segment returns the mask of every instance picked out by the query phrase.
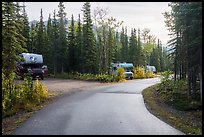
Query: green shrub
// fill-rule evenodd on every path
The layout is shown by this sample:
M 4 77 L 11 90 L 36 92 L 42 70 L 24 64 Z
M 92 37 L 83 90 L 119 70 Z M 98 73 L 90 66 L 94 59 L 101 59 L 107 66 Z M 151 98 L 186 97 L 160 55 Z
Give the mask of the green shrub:
M 187 94 L 188 89 L 188 85 L 187 80 L 179 80 L 175 82 L 174 83 L 172 90 L 174 94 Z
M 11 74 L 10 72 L 10 75 L 6 77 L 3 72 L 2 75 L 2 107 L 3 115 L 6 114 L 10 115 L 11 113 L 12 115 L 12 110 L 14 105 L 16 101 L 16 91 L 14 83 L 13 85 L 15 74 L 13 71 Z
M 172 80 L 172 78 L 173 72 L 171 71 L 165 71 L 161 73 L 161 77 L 159 78 L 161 78 L 161 82 L 168 80 Z
M 37 80 L 36 79 L 37 84 L 36 85 L 38 86 L 33 87 L 32 77 L 28 76 L 25 77 L 23 83 L 21 84 L 14 84 L 15 73 L 13 72 L 7 77 L 6 78 L 3 72 L 2 75 L 2 113 L 3 117 L 9 116 L 14 114 L 18 112 L 20 110 L 24 110 L 28 111 L 30 110 L 36 105 L 40 102 L 47 98 L 48 94 L 47 88 L 42 84 L 37 82 L 39 81 Z
M 37 103 L 39 103 L 45 99 L 47 98 L 48 94 L 48 90 L 45 85 L 44 85 L 38 81 L 38 78 L 35 83 L 35 86 L 33 91 L 34 91 L 32 96 L 32 100 Z
M 56 75 L 57 78 L 70 79 L 74 79 L 83 80 L 92 81 L 107 82 L 114 82 L 119 81 L 120 77 L 118 76 L 106 74 L 101 74 L 103 73 L 98 74 L 94 74 L 88 73 L 82 74 L 78 72 L 72 72 L 70 73 L 61 73 Z
M 152 71 L 148 71 L 146 74 L 146 78 L 154 78 L 155 76 L 155 75 Z
M 202 106 L 199 99 L 196 100 L 193 96 L 189 95 L 188 90 L 188 84 L 186 79 L 180 80 L 173 81 L 175 80 L 172 77 L 172 72 L 168 71 L 165 72 L 163 72 L 161 78 L 161 82 L 158 86 L 158 92 L 165 101 L 165 102 L 174 107 L 180 110 L 198 109 L 200 109 Z
M 159 91 L 163 93 L 164 92 L 172 91 L 173 90 L 174 82 L 172 79 L 172 72 L 170 71 L 166 71 L 162 73 L 161 72 L 161 76 L 160 79 L 161 77 L 161 82 L 158 87 L 159 87 Z

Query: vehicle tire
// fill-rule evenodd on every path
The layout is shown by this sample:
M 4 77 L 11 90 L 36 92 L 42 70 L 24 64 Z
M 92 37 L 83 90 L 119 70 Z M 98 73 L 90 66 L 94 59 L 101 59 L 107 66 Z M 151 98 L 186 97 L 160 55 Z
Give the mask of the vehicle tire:
M 44 80 L 44 76 L 41 76 L 41 80 Z

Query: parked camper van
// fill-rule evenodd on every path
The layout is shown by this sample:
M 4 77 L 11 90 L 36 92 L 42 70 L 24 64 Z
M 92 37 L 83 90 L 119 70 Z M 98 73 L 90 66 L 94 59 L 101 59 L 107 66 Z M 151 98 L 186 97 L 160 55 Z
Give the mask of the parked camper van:
M 43 81 L 45 74 L 45 72 L 42 67 L 43 67 L 43 56 L 39 54 L 27 53 L 22 53 L 18 55 L 21 56 L 24 60 L 25 61 L 20 61 L 17 66 L 19 74 L 20 74 L 20 76 L 24 77 L 24 75 L 28 75 L 26 74 L 31 73 L 32 77 L 35 78 L 41 78 Z
M 146 68 L 146 73 L 149 72 L 151 72 L 156 73 L 156 69 L 155 66 L 151 66 L 147 65 Z
M 125 63 L 114 63 L 112 64 L 113 68 L 113 72 L 114 74 L 118 74 L 118 68 L 120 68 L 121 67 L 125 69 L 125 75 L 127 79 L 133 79 L 134 74 L 133 73 L 133 67 L 134 67 L 132 63 L 128 63 L 124 62 Z

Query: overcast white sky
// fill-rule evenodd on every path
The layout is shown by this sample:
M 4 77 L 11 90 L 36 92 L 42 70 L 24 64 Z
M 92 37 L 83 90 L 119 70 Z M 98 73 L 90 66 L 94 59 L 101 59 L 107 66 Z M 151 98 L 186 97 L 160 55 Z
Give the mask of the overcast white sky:
M 130 34 L 131 28 L 140 28 L 140 30 L 144 29 L 145 28 L 149 28 L 150 30 L 150 34 L 154 35 L 161 40 L 163 45 L 166 45 L 167 41 L 171 38 L 168 36 L 169 32 L 165 26 L 163 13 L 170 10 L 170 6 L 169 8 L 167 2 L 91 2 L 91 13 L 93 13 L 93 9 L 98 6 L 106 8 L 110 9 L 109 10 L 107 17 L 114 17 L 119 21 L 124 21 L 123 25 L 128 27 L 128 34 Z M 42 7 L 44 21 L 48 19 L 48 16 L 50 13 L 52 18 L 54 10 L 58 11 L 58 6 L 59 2 L 25 2 L 26 10 L 26 11 L 28 15 L 29 21 L 34 20 L 39 20 L 40 18 L 40 10 Z M 78 18 L 78 14 L 81 14 L 81 18 L 83 16 L 83 12 L 81 10 L 83 6 L 84 2 L 64 2 L 65 7 L 65 11 L 67 14 L 68 19 L 72 19 L 71 18 L 72 13 L 74 15 L 74 19 L 77 20 Z

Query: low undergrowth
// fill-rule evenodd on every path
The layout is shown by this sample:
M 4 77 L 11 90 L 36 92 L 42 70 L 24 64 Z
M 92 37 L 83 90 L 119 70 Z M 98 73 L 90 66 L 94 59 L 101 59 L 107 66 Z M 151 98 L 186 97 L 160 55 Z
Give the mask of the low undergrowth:
M 116 76 L 116 74 L 100 73 L 101 74 L 84 73 L 84 74 L 77 72 L 73 72 L 67 73 L 65 72 L 61 73 L 57 73 L 55 77 L 57 78 L 68 79 L 86 80 L 89 81 L 97 81 L 106 83 L 111 82 L 121 82 L 126 81 L 125 70 L 124 68 L 118 68 L 118 72 Z M 153 72 L 149 72 L 145 73 L 145 71 L 144 67 L 137 67 L 133 69 L 134 75 L 134 79 L 136 79 L 151 78 L 155 77 L 155 74 Z M 54 77 L 53 75 L 52 77 Z
M 44 101 L 45 101 L 48 96 L 48 90 L 45 85 L 44 85 L 37 80 L 36 79 L 35 87 L 32 81 L 32 77 L 27 76 L 22 84 L 14 84 L 15 74 L 16 73 L 12 73 L 8 76 L 5 76 L 3 72 L 2 74 L 2 118 L 4 118 L 8 116 L 11 116 L 17 113 L 22 110 L 29 111 L 31 111 L 35 106 Z
M 150 112 L 164 121 L 168 123 L 174 127 L 182 131 L 187 134 L 200 135 L 202 135 L 202 105 L 199 99 L 200 95 L 198 93 L 194 96 L 189 96 L 187 90 L 187 84 L 185 80 L 181 81 L 178 81 L 174 82 L 170 77 L 170 72 L 166 72 L 162 75 L 164 76 L 161 83 L 150 87 L 146 89 L 142 92 L 146 106 Z
M 162 75 L 161 79 L 161 83 L 158 85 L 157 92 L 165 102 L 166 103 L 170 105 L 179 110 L 195 110 L 200 109 L 202 108 L 202 104 L 200 100 L 200 95 L 199 88 L 198 88 L 196 93 L 193 94 L 189 93 L 187 81 L 186 79 L 174 81 L 171 77 L 171 72 L 164 72 Z
M 142 66 L 138 66 L 133 68 L 134 75 L 134 79 L 138 79 L 149 78 L 154 78 L 155 76 L 155 74 L 151 71 L 145 72 L 145 68 Z
M 47 98 L 47 99 L 42 102 L 34 107 L 30 111 L 22 110 L 18 111 L 15 115 L 4 117 L 2 120 L 2 135 L 12 135 L 16 128 L 17 128 L 23 124 L 28 118 L 32 117 L 35 113 L 43 108 L 52 102 L 59 96 L 62 94 L 52 93 L 50 93 Z
M 119 70 L 119 75 L 115 75 L 103 74 L 96 74 L 86 73 L 84 74 L 76 72 L 67 73 L 63 72 L 65 73 L 60 73 L 56 75 L 56 78 L 71 79 L 83 80 L 92 81 L 97 81 L 106 83 L 107 82 L 120 82 L 125 80 L 125 75 L 123 74 L 124 70 L 120 69 L 122 70 Z

